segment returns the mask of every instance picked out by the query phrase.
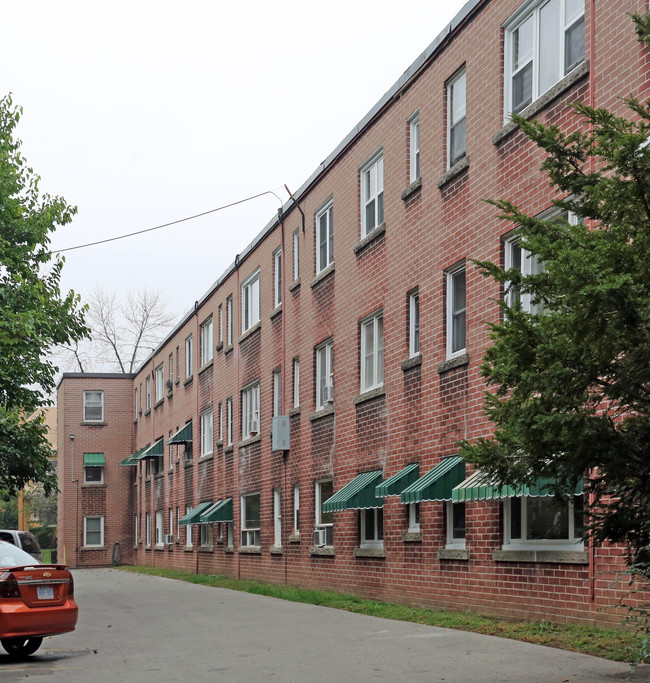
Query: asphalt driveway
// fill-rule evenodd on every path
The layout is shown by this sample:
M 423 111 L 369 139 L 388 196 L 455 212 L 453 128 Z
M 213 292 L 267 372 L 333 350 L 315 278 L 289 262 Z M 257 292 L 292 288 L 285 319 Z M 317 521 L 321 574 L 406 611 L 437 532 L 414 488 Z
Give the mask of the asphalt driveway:
M 50 638 L 30 661 L 20 665 L 0 654 L 0 681 L 16 681 L 28 678 L 46 682 L 81 682 L 252 681 L 409 681 L 583 681 L 650 680 L 650 666 L 644 665 L 631 675 L 629 666 L 587 656 L 504 639 L 415 624 L 391 621 L 324 608 L 109 569 L 74 570 L 80 617 L 76 632 Z

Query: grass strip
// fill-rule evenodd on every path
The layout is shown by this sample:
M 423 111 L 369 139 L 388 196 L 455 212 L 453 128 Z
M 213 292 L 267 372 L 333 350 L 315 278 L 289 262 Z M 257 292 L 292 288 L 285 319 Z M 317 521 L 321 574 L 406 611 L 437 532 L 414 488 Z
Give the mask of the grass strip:
M 259 581 L 230 578 L 222 575 L 198 574 L 161 568 L 140 566 L 120 566 L 120 570 L 174 579 L 202 585 L 246 592 L 297 602 L 333 608 L 376 617 L 441 627 L 507 638 L 586 654 L 621 662 L 636 662 L 642 647 L 643 635 L 620 629 L 607 629 L 575 624 L 555 624 L 548 622 L 518 622 L 467 612 L 443 611 L 375 601 L 340 593 L 264 583 Z

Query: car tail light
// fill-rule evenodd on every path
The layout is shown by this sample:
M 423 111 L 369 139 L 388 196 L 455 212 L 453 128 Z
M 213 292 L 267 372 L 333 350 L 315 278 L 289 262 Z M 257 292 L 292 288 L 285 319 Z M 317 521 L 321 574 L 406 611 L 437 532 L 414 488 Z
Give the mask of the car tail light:
M 0 598 L 20 598 L 20 594 L 18 584 L 12 572 L 5 572 L 0 573 Z
M 68 597 L 73 597 L 74 595 L 74 582 L 72 574 L 70 574 L 68 588 Z

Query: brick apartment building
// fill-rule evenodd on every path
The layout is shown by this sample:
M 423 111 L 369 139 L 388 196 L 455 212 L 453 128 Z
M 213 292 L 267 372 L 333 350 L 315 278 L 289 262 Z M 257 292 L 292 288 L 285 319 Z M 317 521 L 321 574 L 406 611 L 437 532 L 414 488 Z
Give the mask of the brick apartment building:
M 646 13 L 648 1 L 540 0 L 471 0 L 353 130 L 157 348 L 135 375 L 65 374 L 59 387 L 59 556 L 75 567 L 103 565 L 121 551 L 121 561 L 342 591 L 380 599 L 554 621 L 618 622 L 621 616 L 601 610 L 621 597 L 606 573 L 621 566 L 618 548 L 588 547 L 581 541 L 582 491 L 559 506 L 531 488 L 519 496 L 498 498 L 495 489 L 473 486 L 470 469 L 458 457 L 458 441 L 490 434 L 482 409 L 484 385 L 478 371 L 488 340 L 485 321 L 498 320 L 498 286 L 480 274 L 472 259 L 536 267 L 483 198 L 508 198 L 535 215 L 550 211 L 552 194 L 539 169 L 543 156 L 507 118 L 513 110 L 572 131 L 580 122 L 568 105 L 577 99 L 622 112 L 621 96 L 650 96 L 649 51 L 639 44 L 628 12 Z M 290 448 L 273 450 L 273 416 L 286 416 Z

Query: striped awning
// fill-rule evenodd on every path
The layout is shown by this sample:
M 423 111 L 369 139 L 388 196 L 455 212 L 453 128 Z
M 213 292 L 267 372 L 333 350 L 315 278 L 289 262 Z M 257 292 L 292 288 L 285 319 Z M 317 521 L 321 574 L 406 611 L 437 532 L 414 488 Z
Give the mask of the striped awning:
M 452 500 L 452 491 L 454 487 L 461 483 L 465 477 L 465 462 L 461 457 L 457 456 L 444 457 L 441 462 L 407 488 L 402 491 L 401 496 L 402 503 L 417 503 L 423 501 L 445 501 Z
M 164 456 L 164 442 L 163 438 L 160 438 L 150 446 L 144 449 L 138 457 L 138 460 Z
M 228 522 L 233 522 L 233 499 L 230 497 L 215 503 L 205 510 L 200 516 L 199 523 L 203 524 L 207 523 Z
M 478 470 L 454 488 L 452 492 L 452 498 L 454 502 L 493 500 L 524 496 L 536 497 L 545 496 L 553 496 L 555 492 L 555 483 L 552 479 L 538 478 L 534 484 L 501 485 L 483 471 Z M 567 490 L 566 495 L 581 495 L 583 491 L 583 482 L 581 479 L 572 490 Z
M 186 423 L 182 428 L 167 441 L 167 445 L 191 443 L 193 439 L 192 434 L 192 421 Z
M 202 513 L 212 506 L 212 501 L 200 503 L 195 507 L 192 510 L 179 520 L 179 526 L 185 526 L 199 523 L 200 517 Z
M 376 497 L 384 497 L 392 495 L 400 495 L 403 490 L 415 482 L 419 476 L 419 463 L 411 463 L 391 477 L 381 483 L 376 487 L 375 491 Z
M 99 466 L 105 466 L 105 458 L 103 453 L 83 453 L 84 463 L 84 467 Z
M 332 512 L 341 511 L 349 509 L 367 509 L 383 507 L 383 499 L 376 496 L 375 490 L 377 486 L 381 481 L 382 475 L 382 470 L 379 470 L 360 474 L 331 497 L 323 503 L 323 512 Z
M 150 444 L 147 444 L 146 446 L 138 450 L 132 454 L 123 459 L 119 464 L 122 466 L 133 466 L 137 465 L 139 459 L 141 454 L 148 448 L 149 448 Z

